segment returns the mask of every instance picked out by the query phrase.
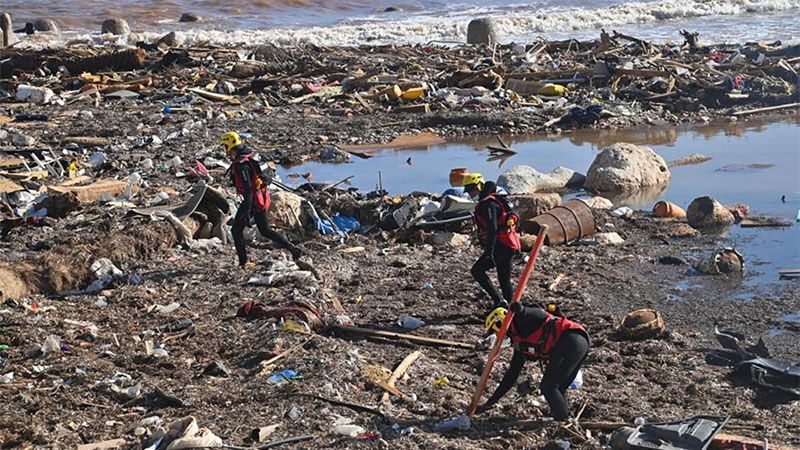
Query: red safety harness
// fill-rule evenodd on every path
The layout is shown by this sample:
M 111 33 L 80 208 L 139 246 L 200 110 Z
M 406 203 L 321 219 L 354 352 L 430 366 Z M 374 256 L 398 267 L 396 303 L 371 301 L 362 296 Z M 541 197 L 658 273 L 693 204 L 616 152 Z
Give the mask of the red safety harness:
M 490 201 L 499 205 L 501 212 L 497 220 L 497 240 L 513 250 L 521 250 L 520 238 L 516 230 L 516 224 L 518 221 L 518 216 L 512 212 L 506 202 L 502 201 L 493 194 L 490 194 L 476 204 L 474 218 L 479 230 L 479 238 L 484 242 L 487 238 L 488 223 L 486 219 L 478 214 L 478 210 L 484 202 Z M 514 224 L 509 227 L 508 220 L 513 219 Z
M 255 161 L 251 159 L 254 153 L 247 153 L 238 157 L 234 162 L 230 171 L 233 182 L 239 195 L 244 195 L 245 191 L 245 185 L 243 180 L 236 169 L 235 165 L 240 164 L 248 164 L 252 169 L 252 173 L 250 181 L 250 185 L 253 190 L 253 197 L 252 210 L 256 212 L 262 212 L 268 210 L 271 203 L 271 198 L 266 183 L 262 183 L 257 189 L 257 180 L 261 180 L 262 172 L 260 165 Z
M 546 312 L 546 317 L 545 321 L 536 331 L 524 337 L 520 337 L 519 330 L 516 330 L 512 320 L 511 329 L 511 336 L 512 346 L 517 350 L 521 352 L 527 357 L 531 359 L 547 360 L 564 332 L 568 330 L 578 330 L 586 333 L 583 326 L 564 317 L 558 317 Z

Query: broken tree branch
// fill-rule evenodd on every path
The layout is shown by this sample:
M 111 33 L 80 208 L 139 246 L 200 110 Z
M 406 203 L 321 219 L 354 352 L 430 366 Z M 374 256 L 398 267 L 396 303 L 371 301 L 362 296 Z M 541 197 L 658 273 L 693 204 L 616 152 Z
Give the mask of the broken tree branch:
M 393 387 L 395 386 L 396 381 L 400 379 L 406 372 L 411 365 L 422 355 L 421 351 L 417 350 L 407 355 L 395 369 L 387 381 L 386 384 Z M 389 400 L 389 393 L 385 392 L 382 396 L 381 401 L 383 404 Z

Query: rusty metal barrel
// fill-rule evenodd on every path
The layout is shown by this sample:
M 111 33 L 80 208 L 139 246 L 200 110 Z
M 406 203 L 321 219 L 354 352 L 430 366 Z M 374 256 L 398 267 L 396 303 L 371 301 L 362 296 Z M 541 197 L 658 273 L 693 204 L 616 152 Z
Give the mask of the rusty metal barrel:
M 549 228 L 545 241 L 546 245 L 559 245 L 594 234 L 596 230 L 596 222 L 591 207 L 581 199 L 573 199 L 523 223 L 523 231 L 532 234 L 537 234 L 541 226 L 546 224 Z

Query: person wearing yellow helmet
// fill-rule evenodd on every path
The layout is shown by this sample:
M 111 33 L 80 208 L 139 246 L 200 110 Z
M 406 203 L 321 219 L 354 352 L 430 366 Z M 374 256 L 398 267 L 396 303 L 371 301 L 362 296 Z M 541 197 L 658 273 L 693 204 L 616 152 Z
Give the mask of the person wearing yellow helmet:
M 298 247 L 292 244 L 282 235 L 269 227 L 268 212 L 271 201 L 268 186 L 271 176 L 271 172 L 264 172 L 259 163 L 255 160 L 253 152 L 245 146 L 237 132 L 227 132 L 221 136 L 221 144 L 232 161 L 229 171 L 232 182 L 242 199 L 233 222 L 231 231 L 240 267 L 249 266 L 244 238 L 244 229 L 251 226 L 251 219 L 254 220 L 260 234 L 276 243 L 279 247 L 288 249 L 296 260 L 303 253 Z
M 547 400 L 551 416 L 558 421 L 567 420 L 569 416 L 569 406 L 567 390 L 575 379 L 588 353 L 589 345 L 589 336 L 583 326 L 562 316 L 556 316 L 538 307 L 525 307 L 519 302 L 513 302 L 510 307 L 513 315 L 506 337 L 510 338 L 514 353 L 509 367 L 495 391 L 487 402 L 477 408 L 476 413 L 484 413 L 500 400 L 516 382 L 526 361 L 530 360 L 544 362 L 546 366 L 540 385 L 540 390 Z M 498 333 L 508 312 L 505 308 L 500 307 L 493 310 L 486 318 L 484 326 L 488 332 Z
M 507 306 L 513 294 L 513 286 L 511 280 L 511 268 L 514 255 L 522 248 L 516 228 L 518 217 L 505 197 L 496 194 L 496 185 L 493 181 L 484 182 L 481 174 L 469 174 L 465 179 L 465 191 L 473 197 L 478 197 L 474 213 L 474 220 L 478 230 L 479 239 L 484 250 L 482 255 L 474 264 L 471 269 L 472 276 L 489 296 L 493 302 L 494 307 L 501 306 Z M 496 268 L 497 276 L 502 295 L 492 283 L 487 273 L 491 268 Z

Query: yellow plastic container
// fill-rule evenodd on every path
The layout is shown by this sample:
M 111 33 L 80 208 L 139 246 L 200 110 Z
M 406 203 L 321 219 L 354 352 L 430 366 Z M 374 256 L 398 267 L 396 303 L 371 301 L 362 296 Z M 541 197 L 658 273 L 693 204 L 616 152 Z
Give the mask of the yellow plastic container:
M 566 94 L 567 90 L 564 86 L 556 84 L 548 83 L 541 87 L 537 92 L 539 95 L 552 96 L 562 96 Z
M 409 89 L 402 93 L 401 99 L 405 101 L 410 101 L 419 99 L 423 97 L 425 92 L 425 89 L 421 87 L 416 87 L 418 88 L 413 88 Z

